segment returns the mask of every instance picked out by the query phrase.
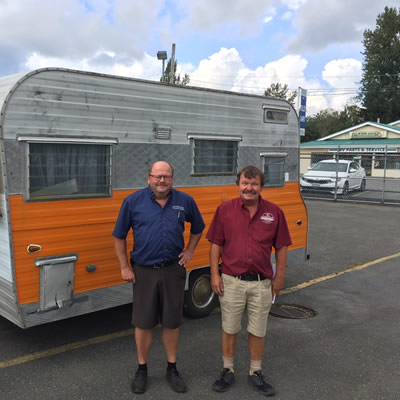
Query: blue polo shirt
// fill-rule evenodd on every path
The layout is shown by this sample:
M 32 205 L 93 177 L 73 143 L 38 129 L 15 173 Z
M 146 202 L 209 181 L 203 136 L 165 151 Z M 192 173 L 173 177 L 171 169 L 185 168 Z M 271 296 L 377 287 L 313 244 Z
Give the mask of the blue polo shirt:
M 116 238 L 125 239 L 130 229 L 133 228 L 134 247 L 130 254 L 135 263 L 145 265 L 176 259 L 184 248 L 184 239 L 185 221 L 191 223 L 191 233 L 198 234 L 204 230 L 205 225 L 194 199 L 186 193 L 171 189 L 168 200 L 164 208 L 157 203 L 151 188 L 147 187 L 130 195 L 123 201 L 113 234 Z

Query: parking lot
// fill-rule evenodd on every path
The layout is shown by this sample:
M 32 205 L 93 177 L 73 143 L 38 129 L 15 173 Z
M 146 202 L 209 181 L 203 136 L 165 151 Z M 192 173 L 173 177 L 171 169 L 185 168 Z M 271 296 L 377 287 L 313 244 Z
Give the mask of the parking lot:
M 338 194 L 336 196 L 332 193 L 325 191 L 312 190 L 308 191 L 303 191 L 302 194 L 305 199 L 335 200 L 340 201 L 365 202 L 369 203 L 380 204 L 396 205 L 400 204 L 400 179 L 387 179 L 368 177 L 367 176 L 365 189 L 361 191 L 357 190 L 351 191 L 346 195 Z
M 263 365 L 264 371 L 278 391 L 276 399 L 344 400 L 355 399 L 365 400 L 398 399 L 400 391 L 400 321 L 398 317 L 400 272 L 400 207 L 389 206 L 308 200 L 310 261 L 288 268 L 284 292 L 276 303 L 303 306 L 316 311 L 315 317 L 303 319 L 286 319 L 270 316 Z M 22 330 L 0 316 L 0 398 L 9 400 L 78 399 L 174 399 L 178 396 L 187 399 L 254 399 L 264 397 L 247 386 L 247 375 L 249 362 L 246 333 L 244 329 L 239 336 L 235 364 L 237 382 L 229 392 L 219 395 L 210 389 L 221 368 L 220 333 L 220 315 L 218 311 L 206 318 L 196 320 L 185 319 L 181 331 L 178 366 L 189 387 L 187 394 L 178 395 L 171 391 L 164 377 L 166 363 L 160 336 L 160 329 L 156 329 L 149 365 L 149 389 L 145 394 L 134 397 L 128 388 L 136 367 L 135 349 L 130 322 L 130 306 L 126 306 Z

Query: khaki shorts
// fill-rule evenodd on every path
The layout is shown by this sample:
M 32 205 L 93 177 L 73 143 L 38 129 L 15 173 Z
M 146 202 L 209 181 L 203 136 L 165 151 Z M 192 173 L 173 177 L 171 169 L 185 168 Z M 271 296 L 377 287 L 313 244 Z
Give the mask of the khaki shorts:
M 230 275 L 222 274 L 222 278 L 224 286 L 224 295 L 219 297 L 221 309 L 222 321 L 222 327 L 225 332 L 229 334 L 237 334 L 241 329 L 241 322 L 243 313 L 247 306 L 248 323 L 247 327 L 247 331 L 257 337 L 264 337 L 266 333 L 268 316 L 272 303 L 272 295 L 271 280 L 267 279 L 260 281 L 244 281 Z

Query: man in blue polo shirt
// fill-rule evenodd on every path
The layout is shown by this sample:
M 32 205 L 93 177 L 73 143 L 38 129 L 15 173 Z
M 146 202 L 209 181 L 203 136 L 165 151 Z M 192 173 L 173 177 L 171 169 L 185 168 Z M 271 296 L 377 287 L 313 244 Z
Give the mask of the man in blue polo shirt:
M 116 254 L 120 263 L 122 278 L 133 283 L 133 300 L 132 323 L 135 328 L 135 336 L 138 359 L 138 367 L 132 383 L 132 392 L 137 393 L 145 393 L 147 381 L 147 361 L 152 342 L 153 328 L 162 323 L 162 338 L 168 362 L 166 378 L 175 392 L 187 392 L 187 386 L 177 370 L 176 363 L 180 327 L 182 316 L 186 273 L 185 266 L 191 259 L 204 229 L 205 225 L 195 202 L 191 196 L 172 188 L 173 180 L 173 167 L 167 162 L 159 161 L 149 166 L 148 187 L 129 195 L 124 201 L 113 233 Z M 131 227 L 133 231 L 134 247 L 130 254 L 130 263 L 128 259 L 126 238 Z M 184 237 L 185 221 L 192 225 L 188 244 L 185 249 Z

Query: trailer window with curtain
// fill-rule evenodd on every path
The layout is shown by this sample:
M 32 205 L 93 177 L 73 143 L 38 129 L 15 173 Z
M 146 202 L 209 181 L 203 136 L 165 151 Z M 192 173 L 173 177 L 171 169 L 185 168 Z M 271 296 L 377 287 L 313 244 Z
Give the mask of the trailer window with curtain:
M 205 136 L 205 137 L 190 135 L 189 138 L 192 139 L 192 167 L 193 175 L 233 175 L 237 173 L 238 159 L 238 142 L 242 139 L 239 137 L 213 137 Z
M 265 104 L 263 105 L 264 115 L 264 123 L 284 124 L 288 124 L 290 108 L 289 105 Z
M 287 153 L 261 153 L 262 165 L 262 169 L 264 174 L 265 182 L 264 187 L 280 187 L 284 186 L 285 182 L 285 160 L 287 156 Z
M 72 198 L 105 197 L 111 195 L 111 146 L 95 144 L 49 143 L 28 143 L 28 185 L 27 196 L 29 200 L 63 199 Z

